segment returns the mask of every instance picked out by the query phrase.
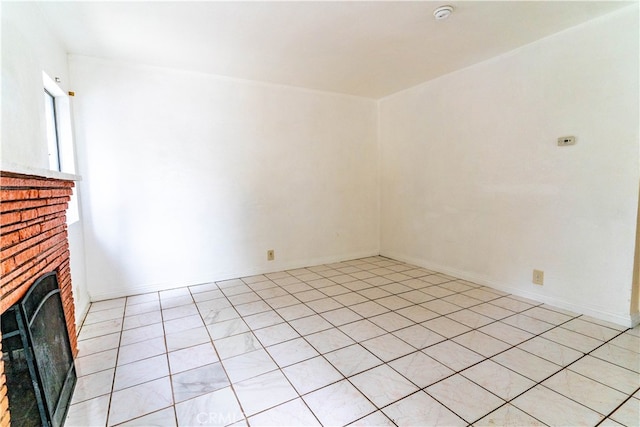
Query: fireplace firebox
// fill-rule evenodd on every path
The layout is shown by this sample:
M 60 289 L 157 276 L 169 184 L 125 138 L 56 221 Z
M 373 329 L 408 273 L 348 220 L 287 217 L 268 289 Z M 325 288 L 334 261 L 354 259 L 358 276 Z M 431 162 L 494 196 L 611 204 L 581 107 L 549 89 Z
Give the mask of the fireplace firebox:
M 12 424 L 23 426 L 59 427 L 63 425 L 76 380 L 76 373 L 56 273 L 52 272 L 40 277 L 29 289 L 23 298 L 2 314 L 0 323 L 2 332 L 2 347 Z

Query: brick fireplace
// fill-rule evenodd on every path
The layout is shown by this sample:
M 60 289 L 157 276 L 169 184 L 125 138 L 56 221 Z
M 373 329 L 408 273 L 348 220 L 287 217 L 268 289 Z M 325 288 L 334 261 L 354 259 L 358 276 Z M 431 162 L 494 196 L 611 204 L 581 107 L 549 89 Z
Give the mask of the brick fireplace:
M 48 272 L 56 272 L 61 294 L 66 323 L 74 358 L 77 353 L 77 339 L 70 269 L 69 248 L 67 237 L 66 212 L 76 179 L 73 175 L 51 172 L 41 174 L 33 174 L 29 169 L 18 172 L 0 171 L 0 314 L 20 300 L 37 278 Z M 10 418 L 4 364 L 0 358 L 0 427 L 10 426 Z M 2 344 L 0 334 L 0 350 Z

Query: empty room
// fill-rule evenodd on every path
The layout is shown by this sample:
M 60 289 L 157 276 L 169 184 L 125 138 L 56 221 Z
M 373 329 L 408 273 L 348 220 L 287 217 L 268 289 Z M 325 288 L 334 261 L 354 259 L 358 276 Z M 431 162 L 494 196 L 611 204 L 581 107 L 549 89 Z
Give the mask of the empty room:
M 0 426 L 640 426 L 640 26 L 638 1 L 1 1 L 0 302 L 1 321 Z

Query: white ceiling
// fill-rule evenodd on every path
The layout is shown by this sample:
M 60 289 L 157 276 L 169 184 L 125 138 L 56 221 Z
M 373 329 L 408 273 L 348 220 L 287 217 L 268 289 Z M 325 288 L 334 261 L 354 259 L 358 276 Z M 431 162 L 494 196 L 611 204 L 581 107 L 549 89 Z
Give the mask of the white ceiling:
M 353 1 L 241 2 L 237 1 L 171 2 L 43 2 L 38 5 L 54 31 L 71 53 L 199 71 L 232 77 L 284 84 L 375 98 L 379 98 L 497 55 L 635 2 L 600 1 L 442 1 Z M 454 5 L 454 14 L 447 20 L 435 21 L 432 15 L 433 9 L 444 4 Z

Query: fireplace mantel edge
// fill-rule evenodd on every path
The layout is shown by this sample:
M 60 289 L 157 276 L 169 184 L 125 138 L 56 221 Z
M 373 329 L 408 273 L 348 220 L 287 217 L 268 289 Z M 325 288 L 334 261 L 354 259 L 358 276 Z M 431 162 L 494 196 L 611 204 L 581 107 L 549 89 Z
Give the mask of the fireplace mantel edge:
M 72 174 L 51 170 L 16 164 L 16 163 L 4 161 L 0 161 L 0 173 L 4 176 L 29 177 L 33 177 L 62 180 L 67 181 L 81 181 L 82 179 L 81 175 Z

